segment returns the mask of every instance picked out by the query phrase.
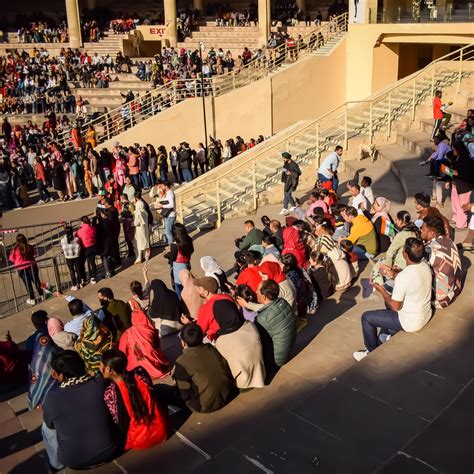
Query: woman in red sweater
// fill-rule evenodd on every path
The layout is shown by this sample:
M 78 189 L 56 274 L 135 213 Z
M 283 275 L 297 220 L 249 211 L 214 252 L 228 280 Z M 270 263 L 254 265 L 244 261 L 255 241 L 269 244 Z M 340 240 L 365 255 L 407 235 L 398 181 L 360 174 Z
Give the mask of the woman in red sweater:
M 16 242 L 9 256 L 9 259 L 13 264 L 17 270 L 20 278 L 23 282 L 28 293 L 28 298 L 25 302 L 33 306 L 36 302 L 33 284 L 41 298 L 43 292 L 41 285 L 38 268 L 35 258 L 35 250 L 33 246 L 29 245 L 26 237 L 22 234 L 18 234 L 16 238 Z
M 101 357 L 100 369 L 104 378 L 110 382 L 104 393 L 104 400 L 123 438 L 124 449 L 144 449 L 165 441 L 167 437 L 167 426 L 165 418 L 161 412 L 153 395 L 151 378 L 145 370 L 140 367 L 130 372 L 126 370 L 128 361 L 124 353 L 115 349 L 111 349 L 104 352 Z

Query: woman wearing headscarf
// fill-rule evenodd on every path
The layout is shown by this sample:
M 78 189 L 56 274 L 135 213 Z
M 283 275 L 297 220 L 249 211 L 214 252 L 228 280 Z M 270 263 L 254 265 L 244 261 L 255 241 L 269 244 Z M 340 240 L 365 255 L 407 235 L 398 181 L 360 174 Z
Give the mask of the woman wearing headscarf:
M 136 199 L 135 204 L 134 219 L 133 224 L 135 228 L 135 249 L 137 257 L 134 263 L 142 263 L 144 255 L 149 250 L 150 246 L 149 232 L 148 219 L 148 215 L 146 211 L 144 203 L 141 199 Z
M 279 296 L 281 298 L 289 303 L 296 315 L 296 289 L 292 281 L 288 279 L 279 264 L 272 262 L 264 262 L 259 266 L 259 270 L 262 280 L 273 280 L 278 284 L 280 289 Z
M 266 374 L 264 365 L 262 347 L 259 333 L 254 323 L 245 320 L 233 302 L 226 300 L 219 300 L 214 303 L 213 311 L 217 322 L 220 328 L 217 333 L 216 347 L 221 354 L 227 361 L 233 376 L 239 389 L 258 388 L 263 387 Z
M 203 256 L 200 261 L 201 267 L 206 277 L 211 277 L 217 280 L 219 285 L 219 289 L 221 293 L 229 293 L 228 282 L 227 278 L 225 273 L 218 263 L 213 257 L 209 256 Z
M 76 334 L 64 331 L 64 325 L 60 319 L 53 317 L 49 317 L 47 324 L 48 334 L 52 339 L 55 344 L 60 348 L 66 350 L 75 350 L 74 345 L 77 338 Z
M 101 371 L 104 378 L 110 382 L 104 393 L 104 401 L 116 425 L 125 450 L 134 449 L 144 449 L 165 441 L 167 436 L 167 428 L 166 419 L 161 412 L 153 395 L 153 386 L 148 374 L 141 368 L 131 371 L 127 369 L 128 364 L 125 354 L 118 350 L 108 350 L 101 356 Z
M 127 357 L 128 361 L 127 370 L 131 371 L 139 366 L 143 367 L 149 374 L 152 379 L 162 378 L 168 374 L 170 363 L 160 349 L 160 341 L 158 333 L 156 329 L 144 311 L 140 309 L 137 309 L 132 312 L 131 318 L 132 326 L 123 333 L 119 343 L 119 348 Z
M 175 292 L 169 289 L 162 280 L 155 279 L 151 281 L 149 288 L 150 302 L 148 312 L 159 332 L 160 337 L 175 333 L 181 329 L 182 325 L 180 321 L 181 312 L 181 308 L 179 300 Z
M 74 344 L 75 349 L 83 359 L 88 373 L 95 376 L 99 371 L 100 359 L 103 352 L 112 348 L 113 340 L 112 334 L 108 328 L 97 318 L 93 314 L 84 319 L 79 339 Z
M 372 207 L 372 212 L 371 221 L 376 231 L 378 238 L 378 247 L 380 253 L 387 251 L 395 234 L 395 226 L 391 217 L 389 214 L 391 203 L 389 200 L 383 197 L 377 197 Z
M 189 270 L 184 269 L 179 272 L 179 275 L 183 289 L 181 292 L 181 296 L 182 300 L 186 306 L 189 315 L 193 320 L 197 319 L 200 307 L 204 304 L 204 300 L 200 296 L 198 288 L 193 284 L 194 278 Z
M 52 339 L 47 332 L 38 331 L 35 339 L 31 362 L 29 368 L 28 405 L 30 409 L 41 407 L 48 392 L 55 386 L 56 382 L 51 375 L 51 362 L 54 355 L 58 350 Z
M 283 230 L 283 238 L 284 244 L 282 252 L 282 256 L 286 254 L 291 254 L 295 256 L 299 268 L 304 268 L 306 261 L 305 248 L 303 243 L 301 239 L 299 230 L 292 226 L 290 227 L 285 227 Z

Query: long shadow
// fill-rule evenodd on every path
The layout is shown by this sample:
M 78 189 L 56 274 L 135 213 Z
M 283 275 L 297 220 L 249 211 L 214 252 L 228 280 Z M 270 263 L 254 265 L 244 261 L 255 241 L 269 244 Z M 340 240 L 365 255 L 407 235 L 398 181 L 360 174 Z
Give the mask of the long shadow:
M 39 427 L 31 431 L 23 430 L 3 438 L 0 441 L 0 459 L 27 448 L 36 444 L 42 440 L 41 427 Z

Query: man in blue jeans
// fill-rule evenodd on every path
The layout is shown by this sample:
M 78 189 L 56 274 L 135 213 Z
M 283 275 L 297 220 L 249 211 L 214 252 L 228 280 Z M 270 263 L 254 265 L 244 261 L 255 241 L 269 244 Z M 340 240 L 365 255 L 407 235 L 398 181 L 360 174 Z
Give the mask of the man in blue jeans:
M 390 278 L 395 278 L 393 290 L 391 296 L 383 286 L 373 283 L 374 287 L 382 295 L 387 309 L 368 311 L 362 314 L 362 323 L 364 342 L 366 349 L 354 352 L 353 356 L 358 361 L 362 360 L 370 352 L 376 349 L 380 343 L 377 334 L 377 328 L 381 328 L 381 336 L 389 331 L 396 332 L 400 331 L 413 332 L 420 330 L 427 324 L 432 314 L 431 306 L 432 290 L 432 275 L 430 266 L 423 260 L 424 252 L 424 243 L 418 238 L 408 238 L 403 249 L 403 255 L 407 264 L 406 268 L 395 276 L 395 272 L 391 271 Z
M 301 175 L 301 171 L 297 163 L 293 161 L 290 153 L 284 152 L 282 155 L 284 162 L 281 179 L 281 182 L 284 183 L 284 194 L 283 207 L 279 215 L 284 215 L 296 209 L 296 204 L 292 194 L 297 188 L 299 181 L 299 176 Z M 287 209 L 288 205 L 291 205 L 290 210 Z
M 164 219 L 165 227 L 165 233 L 168 245 L 169 245 L 173 242 L 173 238 L 172 229 L 176 218 L 175 195 L 171 189 L 171 185 L 168 181 L 164 181 L 158 185 L 160 189 L 164 194 L 164 198 L 156 202 L 153 206 L 156 209 L 162 209 L 162 214 Z
M 339 145 L 335 147 L 335 151 L 326 156 L 322 162 L 317 172 L 317 179 L 322 182 L 332 181 L 332 189 L 337 192 L 339 182 L 338 179 L 338 167 L 340 162 L 340 158 L 343 153 L 343 147 Z

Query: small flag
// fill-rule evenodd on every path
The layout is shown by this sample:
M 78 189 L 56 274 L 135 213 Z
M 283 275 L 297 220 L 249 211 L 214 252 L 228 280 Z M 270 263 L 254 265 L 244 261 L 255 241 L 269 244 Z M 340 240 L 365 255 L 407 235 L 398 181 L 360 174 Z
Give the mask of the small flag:
M 393 238 L 394 237 L 396 232 L 394 224 L 387 218 L 382 218 L 381 229 L 381 234 L 386 235 L 391 238 Z
M 455 176 L 457 176 L 457 171 L 452 169 L 447 166 L 443 164 L 442 164 L 440 168 L 441 172 L 446 175 L 452 178 Z

